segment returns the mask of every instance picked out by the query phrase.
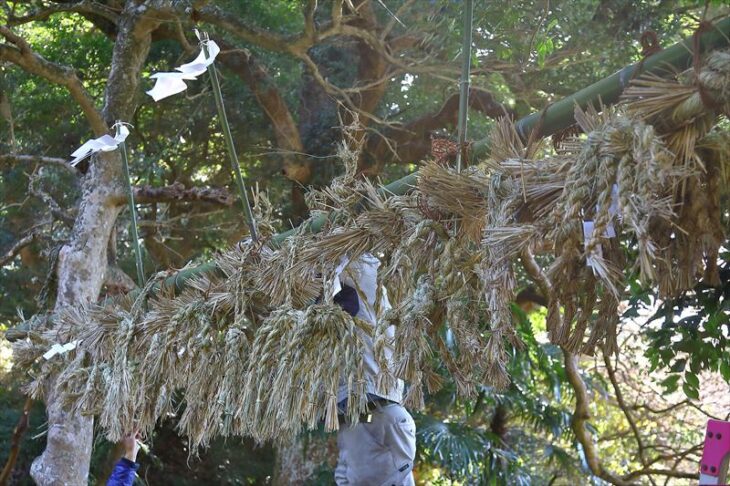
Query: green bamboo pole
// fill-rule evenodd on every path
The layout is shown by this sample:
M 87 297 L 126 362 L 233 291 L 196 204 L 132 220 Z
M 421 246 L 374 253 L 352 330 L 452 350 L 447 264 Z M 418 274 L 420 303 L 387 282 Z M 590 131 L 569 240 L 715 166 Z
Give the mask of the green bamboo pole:
M 616 102 L 622 90 L 627 86 L 635 71 L 640 67 L 642 72 L 652 72 L 656 73 L 669 68 L 684 69 L 690 66 L 692 59 L 692 39 L 687 39 L 647 58 L 642 65 L 633 64 L 606 78 L 552 105 L 548 110 L 530 115 L 516 122 L 523 137 L 529 136 L 530 130 L 542 119 L 542 136 L 549 136 L 569 126 L 574 123 L 573 113 L 575 104 L 585 107 L 589 103 L 595 103 L 600 99 L 606 106 Z M 730 44 L 730 17 L 717 23 L 714 29 L 703 33 L 700 38 L 701 51 L 706 51 Z M 182 289 L 188 279 L 207 272 L 212 272 L 216 270 L 215 262 L 207 262 L 196 267 L 178 272 L 164 281 L 163 286 L 178 289 Z M 379 189 L 381 195 L 404 195 L 416 185 L 418 173 L 414 172 Z M 331 215 L 320 215 L 305 222 L 307 230 L 313 233 L 319 232 L 330 219 Z M 487 138 L 473 146 L 472 158 L 482 157 L 488 150 Z M 26 332 L 20 328 L 11 328 L 6 333 L 6 338 L 11 341 L 25 338 Z M 293 229 L 274 236 L 270 242 L 271 246 L 278 246 L 296 231 Z
M 541 136 L 549 136 L 570 126 L 575 122 L 573 114 L 576 104 L 583 108 L 600 100 L 604 105 L 611 105 L 617 102 L 621 94 L 633 78 L 643 73 L 659 73 L 672 69 L 684 70 L 691 66 L 693 57 L 693 39 L 690 37 L 647 58 L 643 62 L 632 64 L 605 78 L 549 106 L 546 110 L 534 113 L 516 122 L 517 131 L 525 141 L 532 130 L 542 121 Z M 700 35 L 700 48 L 701 52 L 728 45 L 728 36 L 730 36 L 730 18 L 726 18 L 714 25 L 713 29 Z M 475 144 L 472 150 L 472 157 L 477 159 L 486 155 L 488 148 L 488 139 L 483 139 Z
M 464 14 L 462 54 L 463 58 L 462 69 L 460 84 L 460 92 L 457 135 L 457 140 L 458 146 L 456 160 L 456 168 L 457 172 L 461 172 L 462 166 L 462 159 L 466 154 L 466 148 L 465 144 L 467 131 L 468 111 L 469 84 L 471 60 L 471 53 L 473 22 L 473 0 L 466 0 Z
M 207 68 L 210 77 L 219 118 L 231 164 L 240 199 L 244 212 L 247 224 L 253 241 L 258 241 L 258 236 L 245 182 L 242 175 L 224 105 L 219 81 L 214 63 L 211 63 Z M 209 58 L 208 42 L 208 35 L 204 33 L 201 44 L 205 57 Z
M 142 251 L 139 242 L 137 215 L 129 168 L 128 155 L 125 140 L 119 143 L 120 152 L 123 164 L 123 171 L 126 182 L 128 197 L 128 203 L 131 215 L 131 228 L 132 240 L 135 253 L 137 281 L 140 288 L 144 287 L 145 281 L 142 256 Z M 115 125 L 118 131 L 122 122 L 117 122 Z

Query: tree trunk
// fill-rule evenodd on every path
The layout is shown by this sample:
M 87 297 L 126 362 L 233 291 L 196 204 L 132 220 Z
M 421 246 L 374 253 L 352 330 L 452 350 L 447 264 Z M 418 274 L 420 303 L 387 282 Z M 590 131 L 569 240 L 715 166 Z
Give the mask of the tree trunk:
M 92 166 L 86 177 L 83 195 L 78 217 L 70 241 L 59 251 L 58 272 L 58 285 L 56 311 L 66 306 L 79 305 L 96 300 L 104 280 L 107 263 L 107 242 L 121 207 L 107 204 L 108 198 L 119 193 L 119 155 L 111 153 L 100 156 Z M 46 400 L 48 420 L 47 444 L 44 452 L 32 464 L 31 475 L 38 485 L 85 485 L 87 480 L 93 436 L 93 418 L 75 415 L 65 411 L 56 399 L 55 379 L 46 384 Z
M 58 286 L 55 311 L 67 306 L 78 306 L 97 300 L 107 271 L 107 246 L 121 207 L 115 203 L 124 193 L 120 155 L 117 151 L 96 155 L 86 175 L 78 214 L 69 242 L 60 250 L 58 265 Z M 62 408 L 55 393 L 55 378 L 46 383 L 46 403 L 48 419 L 47 449 L 31 465 L 31 476 L 40 486 L 81 486 L 87 484 L 93 437 L 93 418 L 72 414 Z M 105 123 L 110 126 L 117 120 L 131 120 L 136 104 L 141 69 L 148 54 L 151 42 L 151 32 L 159 23 L 159 10 L 149 17 L 149 8 L 127 1 L 119 19 L 111 66 L 104 97 L 104 107 L 101 114 Z M 165 8 L 165 2 L 157 2 L 160 8 Z

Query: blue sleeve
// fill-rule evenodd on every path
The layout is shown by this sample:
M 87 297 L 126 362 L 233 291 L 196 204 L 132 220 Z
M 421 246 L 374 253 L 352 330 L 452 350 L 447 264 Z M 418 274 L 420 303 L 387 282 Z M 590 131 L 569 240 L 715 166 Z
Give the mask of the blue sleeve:
M 112 473 L 107 482 L 107 486 L 132 486 L 139 466 L 140 465 L 125 458 L 121 458 L 116 464 Z

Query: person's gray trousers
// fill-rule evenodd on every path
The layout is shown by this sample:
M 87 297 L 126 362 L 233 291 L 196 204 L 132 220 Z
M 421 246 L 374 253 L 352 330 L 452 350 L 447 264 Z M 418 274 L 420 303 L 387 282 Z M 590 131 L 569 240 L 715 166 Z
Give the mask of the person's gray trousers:
M 411 486 L 415 485 L 412 473 L 416 449 L 415 423 L 406 409 L 398 403 L 379 405 L 371 412 L 370 422 L 362 422 L 352 425 L 342 424 L 338 432 L 338 443 L 339 453 L 337 466 L 335 470 L 335 481 L 338 486 Z

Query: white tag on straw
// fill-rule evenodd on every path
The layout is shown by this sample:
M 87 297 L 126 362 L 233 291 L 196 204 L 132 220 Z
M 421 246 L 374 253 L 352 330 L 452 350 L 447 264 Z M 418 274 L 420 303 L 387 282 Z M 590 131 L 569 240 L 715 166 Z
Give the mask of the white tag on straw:
M 51 347 L 43 356 L 44 359 L 48 360 L 57 354 L 60 355 L 72 350 L 75 349 L 79 341 L 75 340 L 75 341 L 70 342 L 63 345 L 57 344 L 53 344 Z
M 342 290 L 342 284 L 340 278 L 340 276 L 346 267 L 349 263 L 349 257 L 342 257 L 341 261 L 336 268 L 334 274 L 334 278 L 330 296 L 331 295 L 334 296 Z

